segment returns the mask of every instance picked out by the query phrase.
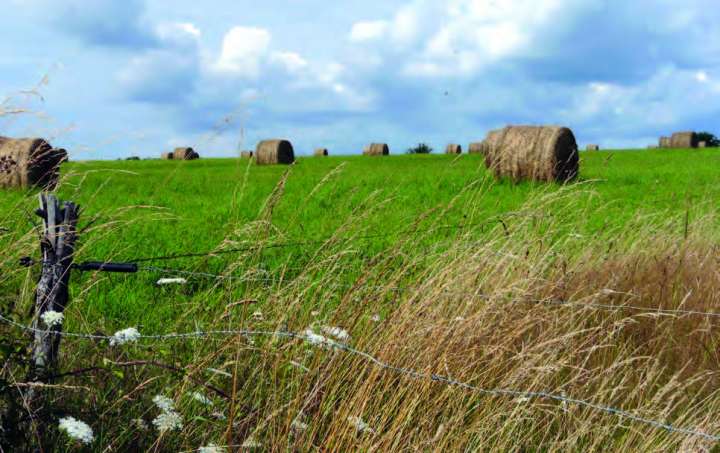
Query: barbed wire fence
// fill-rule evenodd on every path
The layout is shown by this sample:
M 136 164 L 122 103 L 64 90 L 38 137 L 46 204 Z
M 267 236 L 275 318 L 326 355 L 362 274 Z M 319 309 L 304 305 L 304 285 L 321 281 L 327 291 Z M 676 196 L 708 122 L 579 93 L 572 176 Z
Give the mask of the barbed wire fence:
M 551 392 L 498 388 L 484 388 L 440 374 L 426 373 L 385 362 L 368 352 L 356 349 L 349 345 L 311 332 L 300 333 L 280 330 L 200 330 L 180 332 L 145 334 L 136 331 L 129 336 L 96 334 L 62 331 L 62 324 L 55 324 L 42 329 L 40 320 L 47 311 L 63 312 L 69 301 L 66 293 L 71 270 L 128 273 L 146 272 L 218 280 L 277 282 L 273 277 L 249 277 L 198 272 L 176 268 L 168 268 L 142 264 L 193 257 L 201 257 L 255 250 L 257 246 L 199 253 L 184 253 L 162 256 L 137 258 L 120 263 L 89 261 L 76 264 L 72 262 L 72 242 L 76 236 L 77 206 L 67 203 L 60 209 L 60 202 L 52 195 L 41 195 L 41 209 L 36 213 L 43 218 L 45 228 L 42 243 L 43 259 L 36 262 L 29 258 L 23 259 L 23 266 L 41 265 L 42 270 L 36 294 L 35 312 L 32 325 L 28 326 L 2 315 L 0 321 L 34 337 L 33 344 L 33 360 L 27 380 L 34 385 L 27 385 L 22 391 L 32 401 L 42 394 L 42 389 L 52 387 L 59 348 L 61 339 L 103 341 L 112 345 L 127 342 L 151 341 L 155 342 L 195 340 L 223 337 L 269 337 L 303 341 L 322 348 L 340 351 L 364 359 L 369 365 L 416 380 L 425 380 L 490 396 L 548 400 L 580 406 L 675 434 L 693 436 L 715 442 L 720 441 L 720 436 L 693 429 L 675 426 L 663 421 L 640 416 L 619 408 Z M 628 305 L 620 305 L 546 299 L 516 298 L 509 302 L 587 309 L 616 311 L 623 310 L 670 316 L 700 316 L 708 318 L 720 318 L 720 313 L 678 309 L 667 309 Z M 419 286 L 378 286 L 366 284 L 333 284 L 332 288 L 372 288 L 396 292 L 417 291 Z M 324 244 L 328 241 L 317 240 L 260 245 L 266 248 L 294 247 Z M 473 292 L 462 292 L 444 289 L 455 295 L 493 300 L 494 296 Z M 35 424 L 32 429 L 38 432 L 38 415 L 33 413 L 29 421 Z M 388 236 L 379 234 L 361 236 L 368 239 Z M 59 220 L 68 213 L 74 213 L 75 217 Z M 68 245 L 64 253 L 62 242 Z

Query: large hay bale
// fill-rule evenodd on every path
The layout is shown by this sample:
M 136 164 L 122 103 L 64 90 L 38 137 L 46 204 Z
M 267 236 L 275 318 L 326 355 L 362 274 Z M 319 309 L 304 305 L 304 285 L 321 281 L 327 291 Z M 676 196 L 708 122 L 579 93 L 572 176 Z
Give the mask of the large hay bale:
M 318 148 L 314 150 L 314 156 L 319 157 L 329 156 L 328 150 L 327 148 Z
M 685 132 L 677 132 L 673 134 L 670 139 L 670 148 L 696 148 L 698 144 L 698 139 L 696 133 L 691 131 Z
M 199 159 L 199 154 L 194 151 L 192 147 L 179 147 L 174 150 L 172 154 L 174 160 L 192 160 Z
M 241 151 L 240 156 L 242 158 L 246 159 L 250 159 L 254 156 L 254 152 L 249 150 L 244 150 L 246 151 Z
M 173 152 L 165 152 L 161 153 L 161 159 L 166 160 L 172 160 L 174 159 L 174 155 Z
M 457 144 L 448 144 L 446 148 L 446 154 L 460 154 L 462 153 L 462 149 L 461 145 Z
M 496 177 L 510 177 L 516 181 L 525 179 L 539 181 L 552 181 L 565 182 L 573 179 L 579 174 L 579 160 L 577 144 L 573 133 L 569 128 L 554 126 L 508 126 L 503 129 L 490 132 L 484 142 L 485 160 L 486 166 L 493 171 Z
M 599 151 L 600 149 L 599 145 L 595 144 L 588 144 L 586 148 L 587 151 Z
M 664 149 L 666 148 L 670 148 L 671 146 L 671 144 L 670 137 L 662 136 L 659 140 L 659 147 Z
M 257 145 L 254 157 L 257 165 L 290 164 L 294 162 L 294 152 L 292 144 L 287 140 L 277 139 L 260 141 Z
M 364 148 L 363 154 L 370 156 L 380 156 L 389 155 L 390 151 L 388 145 L 384 143 L 373 143 L 368 146 Z
M 705 141 L 699 141 L 698 144 L 698 148 L 706 148 L 707 146 L 707 142 Z
M 469 144 L 468 149 L 468 153 L 471 154 L 484 154 L 483 152 L 484 146 L 484 142 L 474 142 Z
M 56 186 L 59 176 L 60 164 L 67 160 L 67 152 L 63 149 L 52 148 L 48 142 L 41 138 L 28 138 L 14 139 L 0 136 L 0 187 L 6 188 L 11 187 L 25 188 L 36 187 L 52 189 Z

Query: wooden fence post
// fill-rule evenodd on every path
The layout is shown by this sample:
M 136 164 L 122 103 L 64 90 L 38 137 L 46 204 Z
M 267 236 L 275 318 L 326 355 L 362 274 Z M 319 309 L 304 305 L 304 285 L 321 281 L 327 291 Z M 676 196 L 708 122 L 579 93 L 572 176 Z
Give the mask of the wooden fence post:
M 68 283 L 73 262 L 74 247 L 77 237 L 76 227 L 80 208 L 72 202 L 61 203 L 54 195 L 40 193 L 40 207 L 35 213 L 43 219 L 43 231 L 41 241 L 42 270 L 37 286 L 35 297 L 35 315 L 32 323 L 33 333 L 32 354 L 27 381 L 48 383 L 52 374 L 56 368 L 61 337 L 58 333 L 62 331 L 62 324 L 44 325 L 43 314 L 49 311 L 63 313 L 68 301 Z M 30 412 L 30 423 L 28 435 L 36 448 L 43 442 L 43 424 L 39 419 L 43 411 L 42 390 L 31 386 L 23 396 Z

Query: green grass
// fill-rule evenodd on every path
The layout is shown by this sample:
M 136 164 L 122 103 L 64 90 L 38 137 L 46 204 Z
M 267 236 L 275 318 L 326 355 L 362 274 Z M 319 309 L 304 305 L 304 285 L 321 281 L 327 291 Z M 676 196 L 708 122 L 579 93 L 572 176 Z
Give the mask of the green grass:
M 581 179 L 569 185 L 497 182 L 488 174 L 480 156 L 415 155 L 411 156 L 300 158 L 294 166 L 256 166 L 245 160 L 74 162 L 64 165 L 59 197 L 82 205 L 77 260 L 115 260 L 244 248 L 241 252 L 146 263 L 155 266 L 237 276 L 263 277 L 268 280 L 237 282 L 192 277 L 186 286 L 158 287 L 153 284 L 162 274 L 151 270 L 128 276 L 75 272 L 70 285 L 72 300 L 64 327 L 67 331 L 111 333 L 132 325 L 147 333 L 259 326 L 250 315 L 255 310 L 265 313 L 262 328 L 301 331 L 314 320 L 350 329 L 354 345 L 382 356 L 396 365 L 426 369 L 432 361 L 445 361 L 438 371 L 487 386 L 513 385 L 538 390 L 556 388 L 597 402 L 638 376 L 635 362 L 656 356 L 668 357 L 669 371 L 654 363 L 642 368 L 651 387 L 647 398 L 615 400 L 614 405 L 641 409 L 664 419 L 672 410 L 701 423 L 681 410 L 692 396 L 709 394 L 692 386 L 673 389 L 673 409 L 655 407 L 651 394 L 667 386 L 679 352 L 657 346 L 678 328 L 668 321 L 552 311 L 504 312 L 471 292 L 491 292 L 491 301 L 502 305 L 528 296 L 582 298 L 610 286 L 641 295 L 623 302 L 708 309 L 714 290 L 689 272 L 682 284 L 665 292 L 666 270 L 654 272 L 664 253 L 683 264 L 697 258 L 693 247 L 718 237 L 719 150 L 602 151 L 581 154 Z M 447 449 L 468 448 L 491 437 L 496 448 L 518 448 L 517 429 L 529 448 L 542 443 L 549 428 L 559 443 L 546 445 L 549 450 L 566 447 L 562 442 L 572 437 L 575 447 L 591 444 L 593 448 L 677 448 L 667 437 L 642 437 L 643 429 L 633 434 L 587 412 L 576 414 L 579 425 L 540 412 L 529 418 L 505 403 L 508 423 L 497 421 L 487 404 L 483 418 L 474 412 L 478 404 L 463 394 L 403 382 L 404 390 L 396 391 L 397 381 L 354 368 L 364 364 L 331 356 L 324 398 L 312 416 L 317 430 L 306 439 L 329 449 L 370 448 L 372 439 L 353 439 L 331 415 L 357 404 L 386 421 L 380 449 L 397 449 L 396 438 L 424 448 L 449 416 Z M 103 349 L 100 345 L 63 342 L 63 369 L 106 365 L 115 375 L 105 381 L 93 380 L 95 410 L 84 406 L 80 398 L 67 400 L 65 411 L 96 418 L 105 431 L 98 444 L 147 449 L 154 442 L 119 429 L 118 420 L 140 415 L 155 392 L 180 395 L 188 383 L 166 375 L 146 389 L 139 401 L 120 398 L 152 375 L 115 368 L 105 362 L 152 358 L 194 370 L 235 364 L 232 370 L 245 384 L 238 398 L 246 413 L 237 416 L 266 434 L 277 450 L 292 419 L 274 421 L 278 408 L 290 403 L 296 412 L 312 386 L 287 365 L 287 359 L 299 360 L 312 369 L 326 365 L 319 353 L 301 361 L 294 349 L 259 340 L 257 345 L 189 342 L 139 346 L 126 352 Z M 0 312 L 27 324 L 38 269 L 17 269 L 19 256 L 37 256 L 38 242 L 32 228 L 35 192 L 0 191 L 0 245 L 6 252 L 1 260 Z M 224 440 L 225 430 L 198 416 L 182 439 L 160 444 L 168 451 Z M 607 333 L 629 319 L 628 329 L 640 325 L 600 358 L 585 352 L 588 345 L 605 344 Z M 714 351 L 720 339 L 698 327 L 675 340 Z M 549 367 L 561 362 L 569 364 L 546 382 L 520 370 L 525 366 Z M 692 358 L 700 374 L 717 360 L 703 351 Z M 394 322 L 383 331 L 375 330 L 368 317 L 376 313 Z M 543 346 L 573 331 L 567 349 Z M 428 285 L 425 289 L 395 295 L 392 286 Z M 460 318 L 478 322 L 456 331 L 447 321 Z M 0 333 L 22 345 L 24 338 L 3 325 Z M 476 346 L 475 342 L 515 350 L 516 355 Z M 235 301 L 258 301 L 235 312 Z M 708 398 L 706 412 L 720 404 L 720 398 Z M 245 426 L 228 443 L 248 436 Z M 82 376 L 70 382 L 89 385 Z M 607 422 L 601 434 L 594 425 Z M 457 297 L 447 290 L 466 291 Z M 623 280 L 626 268 L 634 273 Z

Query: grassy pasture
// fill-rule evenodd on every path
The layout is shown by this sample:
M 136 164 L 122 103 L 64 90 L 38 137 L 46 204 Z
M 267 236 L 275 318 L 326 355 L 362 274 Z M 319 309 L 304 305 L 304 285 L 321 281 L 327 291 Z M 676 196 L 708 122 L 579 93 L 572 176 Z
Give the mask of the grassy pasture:
M 635 299 L 611 298 L 610 302 L 716 309 L 715 278 L 709 274 L 717 252 L 706 247 L 718 238 L 717 201 L 720 197 L 720 151 L 700 150 L 607 151 L 582 153 L 580 181 L 567 186 L 494 181 L 477 155 L 300 158 L 295 166 L 255 166 L 246 160 L 75 162 L 65 165 L 59 196 L 82 204 L 81 226 L 95 219 L 82 236 L 75 261 L 128 259 L 241 248 L 240 252 L 142 263 L 151 266 L 248 278 L 242 281 L 190 277 L 187 286 L 157 288 L 156 278 L 183 274 L 145 271 L 136 275 L 76 274 L 71 283 L 72 302 L 66 313 L 65 331 L 110 333 L 134 325 L 144 333 L 242 327 L 301 331 L 310 324 L 338 325 L 350 331 L 354 345 L 402 366 L 449 373 L 482 386 L 553 389 L 713 432 L 703 415 L 720 406 L 720 398 L 705 384 L 717 382 L 716 332 L 700 321 L 636 318 L 634 313 L 578 313 L 544 307 L 501 309 L 488 303 L 555 297 L 584 301 L 610 286 L 635 295 Z M 104 363 L 111 374 L 73 377 L 70 383 L 97 386 L 92 408 L 82 396 L 65 397 L 64 410 L 95 422 L 97 447 L 192 449 L 211 442 L 233 446 L 254 435 L 269 449 L 295 448 L 400 450 L 399 438 L 422 450 L 538 447 L 542 449 L 679 448 L 687 439 L 644 427 L 618 425 L 616 418 L 580 408 L 559 414 L 541 404 L 519 409 L 514 401 L 477 400 L 456 389 L 441 389 L 379 373 L 358 361 L 300 346 L 278 347 L 274 339 L 234 340 L 140 345 L 118 352 L 93 344 L 63 342 L 63 370 Z M 0 192 L 0 245 L 3 249 L 0 306 L 3 314 L 26 323 L 36 272 L 14 266 L 18 257 L 38 254 L 29 214 L 37 206 L 34 193 Z M 106 364 L 140 357 L 168 361 L 239 396 L 223 407 L 225 420 L 218 420 L 182 399 L 193 381 L 151 369 L 129 370 Z M 119 428 L 137 417 L 152 419 L 151 397 L 160 392 L 176 398 L 186 417 L 186 429 L 175 437 Z M 375 425 L 375 435 L 356 435 L 343 420 L 359 412 Z M 684 263 L 687 275 L 660 276 L 659 261 Z M 156 379 L 142 397 L 121 399 L 148 378 Z M 293 434 L 290 426 L 298 413 L 306 414 L 309 430 Z M 287 364 L 291 359 L 323 376 L 303 376 Z M 232 382 L 202 373 L 209 367 L 233 373 Z M 393 325 L 380 328 L 369 319 L 373 314 Z M 607 341 L 607 330 L 620 331 L 618 343 Z M 21 336 L 4 325 L 0 330 L 8 339 Z M 594 344 L 612 352 L 600 354 L 586 352 Z M 416 288 L 398 296 L 393 286 Z M 613 394 L 613 388 L 631 393 L 621 398 Z M 640 395 L 628 390 L 640 386 L 648 393 Z M 673 346 L 660 341 L 676 334 Z M 462 319 L 462 328 L 451 326 L 453 319 Z M 563 338 L 571 345 L 549 345 Z

